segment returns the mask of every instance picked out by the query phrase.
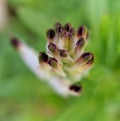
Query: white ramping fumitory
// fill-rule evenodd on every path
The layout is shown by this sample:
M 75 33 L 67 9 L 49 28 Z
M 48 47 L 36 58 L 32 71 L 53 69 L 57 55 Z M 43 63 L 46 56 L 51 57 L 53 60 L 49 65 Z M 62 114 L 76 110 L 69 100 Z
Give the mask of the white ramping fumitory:
M 47 34 L 46 52 L 40 52 L 39 54 L 35 53 L 32 49 L 18 39 L 14 37 L 11 38 L 11 42 L 13 46 L 17 49 L 23 60 L 34 73 L 40 78 L 47 81 L 53 88 L 56 92 L 63 96 L 74 95 L 78 95 L 82 92 L 82 87 L 80 83 L 77 83 L 85 73 L 87 71 L 92 67 L 94 60 L 94 56 L 92 53 L 88 52 L 83 52 L 84 48 L 88 41 L 88 32 L 85 26 L 80 26 L 76 31 L 72 26 L 72 25 L 68 23 L 63 26 L 59 23 L 56 23 L 54 27 L 54 28 L 48 30 L 46 34 Z

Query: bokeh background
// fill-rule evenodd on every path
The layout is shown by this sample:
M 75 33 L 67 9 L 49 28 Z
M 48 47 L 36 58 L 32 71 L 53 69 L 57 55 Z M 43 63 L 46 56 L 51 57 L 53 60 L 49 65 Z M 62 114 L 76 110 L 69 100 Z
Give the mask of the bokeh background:
M 5 0 L 0 0 L 0 121 L 120 121 L 120 0 L 58 0 Z M 95 55 L 95 62 L 94 66 L 87 77 L 81 80 L 84 90 L 80 97 L 73 97 L 63 98 L 56 94 L 46 83 L 39 80 L 26 66 L 21 60 L 17 52 L 11 45 L 9 41 L 9 37 L 14 34 L 18 37 L 23 39 L 29 46 L 31 46 L 38 52 L 45 49 L 46 37 L 46 30 L 52 27 L 55 22 L 60 22 L 63 24 L 70 22 L 76 28 L 82 24 L 86 25 L 90 32 L 90 39 L 86 49 L 94 53 Z

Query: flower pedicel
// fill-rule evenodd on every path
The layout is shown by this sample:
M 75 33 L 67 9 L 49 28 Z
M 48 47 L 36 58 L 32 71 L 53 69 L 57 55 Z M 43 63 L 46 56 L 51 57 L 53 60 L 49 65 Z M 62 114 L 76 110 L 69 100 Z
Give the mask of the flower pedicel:
M 13 46 L 17 49 L 23 60 L 34 73 L 40 78 L 47 81 L 53 88 L 56 92 L 63 96 L 74 95 L 78 95 L 82 92 L 82 87 L 80 83 L 78 83 L 83 75 L 87 71 L 92 67 L 94 60 L 94 55 L 90 52 L 84 52 L 84 48 L 88 42 L 88 37 L 89 35 L 86 27 L 84 26 L 80 26 L 76 31 L 72 26 L 72 25 L 68 23 L 63 26 L 59 23 L 55 23 L 54 28 L 49 29 L 46 34 L 47 37 L 46 52 L 41 52 L 38 54 L 32 49 L 15 37 L 13 37 L 10 39 Z

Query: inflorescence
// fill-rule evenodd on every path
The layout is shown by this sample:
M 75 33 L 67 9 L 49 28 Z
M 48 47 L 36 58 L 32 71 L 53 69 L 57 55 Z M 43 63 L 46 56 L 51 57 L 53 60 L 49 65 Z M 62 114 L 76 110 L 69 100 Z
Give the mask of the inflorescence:
M 55 89 L 58 90 L 60 90 L 55 87 L 57 85 L 59 88 L 59 84 L 64 85 L 65 87 L 66 83 L 65 84 L 63 80 L 66 80 L 70 82 L 65 88 L 69 90 L 78 94 L 82 91 L 82 88 L 81 83 L 78 83 L 83 75 L 92 67 L 94 60 L 94 55 L 90 52 L 84 52 L 84 49 L 86 45 L 88 42 L 89 34 L 86 27 L 84 26 L 80 26 L 76 31 L 70 23 L 68 23 L 63 26 L 59 23 L 57 23 L 53 26 L 55 27 L 50 29 L 46 32 L 47 39 L 46 50 L 46 52 L 40 52 L 38 56 L 40 68 L 42 70 L 44 70 L 44 74 L 40 73 L 42 77 L 44 77 L 46 80 L 46 77 L 42 75 L 50 75 L 49 77 L 57 77 L 56 81 L 60 82 L 56 84 L 55 82 L 53 83 L 52 84 Z M 19 50 L 19 53 L 21 53 L 23 59 L 30 68 L 38 75 L 39 75 L 38 71 L 35 66 L 37 62 L 36 61 L 36 56 L 30 48 L 24 45 L 24 43 L 20 42 L 17 38 L 13 37 L 11 40 L 12 45 Z M 62 90 L 62 94 L 63 93 L 66 91 Z M 57 80 L 61 80 L 61 82 L 59 81 Z M 29 57 L 29 58 L 27 57 L 28 55 Z M 28 59 L 31 58 L 31 60 Z M 34 62 L 34 63 L 31 62 L 35 61 Z M 52 81 L 53 78 L 51 78 Z
M 86 71 L 86 70 L 90 69 L 93 64 L 94 60 L 94 55 L 90 52 L 83 52 L 84 48 L 88 42 L 89 33 L 88 32 L 86 27 L 84 26 L 80 26 L 76 31 L 70 23 L 68 23 L 63 26 L 59 23 L 54 24 L 54 28 L 49 29 L 46 34 L 47 36 L 47 44 L 46 46 L 47 52 L 40 52 L 39 57 L 39 63 L 48 71 L 52 74 L 56 74 L 61 77 L 64 78 L 69 78 L 74 84 L 74 81 L 79 81 L 81 77 Z M 76 86 L 73 86 L 69 88 L 72 89 Z

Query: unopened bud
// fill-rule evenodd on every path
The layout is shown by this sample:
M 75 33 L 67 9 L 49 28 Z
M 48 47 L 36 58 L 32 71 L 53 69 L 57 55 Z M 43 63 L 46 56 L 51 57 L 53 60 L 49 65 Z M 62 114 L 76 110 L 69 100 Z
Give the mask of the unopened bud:
M 10 40 L 13 47 L 18 48 L 19 48 L 20 44 L 20 43 L 19 39 L 15 37 L 11 37 Z
M 80 37 L 84 37 L 86 34 L 86 28 L 84 26 L 80 26 L 77 30 L 77 37 L 79 38 Z
M 39 61 L 40 63 L 44 62 L 47 63 L 49 59 L 48 55 L 45 53 L 44 52 L 40 52 L 39 57 L 38 55 Z
M 56 33 L 61 34 L 63 33 L 64 29 L 61 24 L 56 24 L 55 27 Z
M 61 49 L 59 50 L 60 56 L 61 57 L 63 58 L 67 57 L 68 53 L 67 50 L 63 50 Z
M 57 54 L 57 50 L 58 52 L 56 45 L 53 43 L 49 43 L 48 48 L 51 53 L 56 54 Z
M 76 45 L 76 47 L 81 49 L 82 48 L 84 47 L 85 43 L 85 39 L 84 38 L 80 38 L 77 42 Z
M 71 85 L 69 88 L 70 90 L 75 92 L 76 93 L 80 93 L 82 90 L 83 89 L 81 85 L 75 84 Z
M 58 62 L 55 58 L 50 58 L 48 64 L 53 68 L 57 68 Z
M 65 24 L 64 27 L 65 31 L 70 32 L 72 25 L 69 23 Z
M 55 36 L 55 32 L 54 29 L 49 29 L 47 32 L 47 37 L 49 41 L 52 41 L 53 40 Z
M 94 61 L 94 56 L 92 56 L 92 58 L 86 63 L 88 64 L 92 64 Z
M 90 61 L 93 57 L 93 54 L 88 52 L 84 52 L 86 53 L 83 53 L 77 61 L 79 64 L 86 63 Z

